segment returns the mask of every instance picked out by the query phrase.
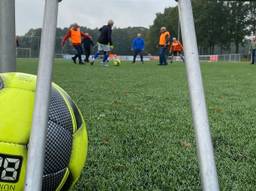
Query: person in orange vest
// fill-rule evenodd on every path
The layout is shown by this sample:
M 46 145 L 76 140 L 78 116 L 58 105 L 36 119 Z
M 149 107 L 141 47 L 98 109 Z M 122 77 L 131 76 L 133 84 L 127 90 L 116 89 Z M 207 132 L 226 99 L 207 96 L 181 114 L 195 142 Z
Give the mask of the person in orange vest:
M 181 43 L 174 37 L 173 40 L 170 51 L 171 51 L 171 64 L 173 61 L 173 56 L 180 56 L 180 57 L 184 63 L 184 58 L 182 54 L 183 50 L 183 47 Z
M 158 45 L 160 49 L 159 52 L 159 63 L 160 61 L 159 65 L 166 65 L 168 64 L 167 62 L 166 55 L 168 52 L 168 48 L 169 50 L 171 36 L 169 32 L 166 29 L 166 27 L 161 27 L 160 32 L 159 45 Z
M 85 64 L 82 61 L 82 55 L 83 51 L 81 43 L 82 43 L 82 39 L 89 38 L 86 34 L 80 31 L 80 28 L 78 24 L 76 23 L 72 25 L 66 34 L 63 38 L 62 43 L 62 48 L 67 40 L 67 39 L 71 39 L 70 40 L 73 46 L 76 51 L 76 53 L 72 58 L 73 61 L 76 65 L 76 60 L 78 57 L 79 61 L 79 64 Z

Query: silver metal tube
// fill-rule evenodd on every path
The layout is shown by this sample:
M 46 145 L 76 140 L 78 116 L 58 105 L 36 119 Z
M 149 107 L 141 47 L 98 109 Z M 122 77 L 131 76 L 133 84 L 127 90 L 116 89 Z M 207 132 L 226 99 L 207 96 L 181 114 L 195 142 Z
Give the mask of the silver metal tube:
M 15 21 L 15 0 L 0 0 L 0 52 L 0 72 L 12 72 L 16 70 L 16 42 Z
M 179 13 L 181 28 L 182 36 L 184 45 L 184 49 L 186 64 L 187 75 L 190 93 L 190 98 L 192 110 L 193 122 L 194 123 L 197 142 L 197 147 L 199 162 L 201 177 L 202 184 L 203 190 L 208 191 L 218 191 L 219 187 L 216 169 L 213 149 L 210 132 L 208 120 L 208 116 L 206 106 L 203 86 L 200 67 L 199 62 L 198 50 L 196 38 L 194 22 L 192 10 L 191 0 L 179 0 L 178 3 L 179 9 Z
M 42 31 L 41 44 L 40 48 L 39 65 L 37 83 L 35 104 L 34 109 L 32 126 L 32 130 L 29 143 L 29 147 L 27 167 L 26 176 L 25 191 L 41 191 L 42 187 L 42 179 L 44 163 L 45 145 L 47 129 L 48 121 L 48 111 L 50 96 L 52 73 L 52 68 L 54 56 L 55 48 L 55 39 L 57 22 L 58 6 L 58 0 L 45 0 L 45 4 L 44 19 Z

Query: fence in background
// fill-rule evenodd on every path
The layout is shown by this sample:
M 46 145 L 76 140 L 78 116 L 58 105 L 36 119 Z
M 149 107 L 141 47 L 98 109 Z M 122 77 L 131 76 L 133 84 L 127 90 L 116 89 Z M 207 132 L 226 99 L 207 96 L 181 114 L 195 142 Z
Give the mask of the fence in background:
M 241 60 L 241 54 L 224 54 L 220 55 L 200 55 L 200 61 L 203 62 L 216 62 L 220 61 L 227 62 L 240 62 Z M 117 57 L 123 61 L 131 61 L 133 60 L 133 56 L 129 55 L 121 55 Z M 158 61 L 159 57 L 157 56 L 144 56 L 144 61 Z M 66 54 L 59 54 L 55 56 L 57 57 L 55 58 L 63 58 L 69 60 L 71 60 L 71 57 L 74 55 Z M 174 59 L 174 61 L 182 61 L 179 56 L 175 56 Z M 137 61 L 140 61 L 140 59 L 138 55 L 137 57 Z
M 207 62 L 215 62 L 219 61 L 228 62 L 240 62 L 241 60 L 241 54 L 223 54 L 219 55 L 201 55 L 199 56 L 200 60 L 200 61 Z
M 199 57 L 201 62 L 219 62 L 217 61 L 226 62 L 241 62 L 242 59 L 244 59 L 242 54 L 222 54 L 220 55 L 200 55 Z M 17 48 L 16 51 L 17 58 L 29 58 L 33 57 L 31 52 L 31 48 Z M 57 54 L 56 53 L 55 58 L 62 58 L 67 60 L 71 60 L 71 57 L 74 55 L 68 54 Z M 133 60 L 133 56 L 131 55 L 120 55 L 117 57 L 123 61 L 131 61 Z M 146 55 L 145 57 L 144 55 L 144 61 L 158 61 L 159 57 L 157 56 Z M 179 56 L 175 57 L 174 56 L 174 61 L 181 62 L 183 62 L 182 61 Z M 137 61 L 140 61 L 140 57 L 138 55 L 137 57 Z M 247 60 L 248 60 L 247 56 L 246 59 Z M 84 59 L 84 54 L 83 57 Z

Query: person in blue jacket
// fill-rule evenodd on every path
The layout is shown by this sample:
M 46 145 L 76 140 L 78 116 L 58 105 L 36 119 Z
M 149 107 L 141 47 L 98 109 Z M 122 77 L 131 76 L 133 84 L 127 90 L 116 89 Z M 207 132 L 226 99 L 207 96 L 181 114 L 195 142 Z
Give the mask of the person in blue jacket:
M 136 38 L 133 39 L 132 44 L 132 48 L 131 48 L 134 54 L 133 55 L 133 63 L 137 62 L 136 61 L 137 54 L 138 55 L 140 55 L 142 65 L 144 63 L 143 60 L 143 53 L 145 46 L 144 39 L 142 38 L 140 33 L 138 33 Z

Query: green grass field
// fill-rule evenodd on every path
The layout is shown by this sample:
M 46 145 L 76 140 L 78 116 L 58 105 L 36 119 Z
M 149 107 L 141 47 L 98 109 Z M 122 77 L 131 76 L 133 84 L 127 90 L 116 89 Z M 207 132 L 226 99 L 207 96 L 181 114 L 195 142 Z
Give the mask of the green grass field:
M 196 152 L 195 137 L 191 117 L 185 69 L 185 65 L 176 63 L 165 67 L 160 67 L 153 63 L 133 65 L 129 63 L 124 63 L 119 67 L 111 66 L 107 68 L 96 65 L 92 67 L 88 65 L 75 65 L 67 61 L 57 60 L 54 69 L 54 81 L 66 90 L 78 104 L 86 120 L 89 138 L 89 150 L 86 165 L 79 181 L 73 190 L 157 190 L 200 190 L 200 178 Z M 256 190 L 256 184 L 256 89 L 256 66 L 246 64 L 202 63 L 202 69 L 207 103 L 220 185 L 222 190 Z M 35 60 L 18 60 L 18 72 L 36 73 L 37 68 Z

